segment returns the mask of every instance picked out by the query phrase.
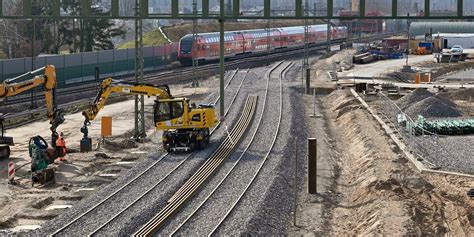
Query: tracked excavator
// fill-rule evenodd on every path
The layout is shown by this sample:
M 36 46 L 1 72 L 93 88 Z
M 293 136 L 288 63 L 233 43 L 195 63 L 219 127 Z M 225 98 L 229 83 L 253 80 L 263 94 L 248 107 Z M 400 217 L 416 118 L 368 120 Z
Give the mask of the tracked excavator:
M 88 127 L 98 114 L 100 110 L 104 107 L 107 100 L 112 93 L 128 94 L 133 95 L 156 96 L 154 107 L 154 122 L 156 129 L 163 131 L 162 140 L 163 147 L 167 152 L 176 151 L 192 151 L 195 149 L 201 149 L 209 144 L 210 136 L 210 128 L 215 127 L 218 122 L 213 105 L 199 105 L 191 104 L 189 98 L 174 98 L 171 94 L 168 85 L 158 85 L 130 83 L 107 78 L 103 80 L 100 86 L 99 91 L 94 100 L 87 109 L 82 112 L 85 118 L 84 125 L 80 130 L 84 135 L 81 141 L 81 151 L 91 151 L 91 139 L 88 135 Z
M 52 133 L 51 142 L 52 147 L 55 148 L 56 140 L 58 135 L 56 130 L 58 126 L 64 122 L 64 114 L 62 110 L 57 108 L 56 99 L 56 76 L 55 67 L 51 64 L 33 71 L 29 72 L 14 78 L 4 80 L 0 85 L 0 98 L 5 98 L 17 95 L 34 88 L 44 86 L 45 100 L 47 111 L 47 116 L 51 125 L 50 129 Z M 13 138 L 5 136 L 3 123 L 4 121 L 4 116 L 0 114 L 0 125 L 1 129 L 0 146 L 0 159 L 10 158 L 10 148 L 13 144 Z

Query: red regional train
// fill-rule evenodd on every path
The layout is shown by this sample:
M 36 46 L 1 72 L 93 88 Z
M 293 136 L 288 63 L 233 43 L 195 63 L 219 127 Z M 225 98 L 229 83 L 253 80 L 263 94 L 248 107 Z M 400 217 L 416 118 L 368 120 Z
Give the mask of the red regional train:
M 268 49 L 272 52 L 287 49 L 300 48 L 304 46 L 304 26 L 296 26 L 294 27 L 272 28 L 268 30 L 262 29 L 239 31 L 231 31 L 225 32 L 225 57 L 226 59 L 246 54 L 255 54 L 266 53 Z M 197 38 L 197 42 L 193 43 L 193 34 L 188 34 L 180 39 L 178 51 L 178 60 L 183 64 L 187 65 L 192 64 L 193 54 L 197 54 L 196 58 L 200 64 L 209 61 L 219 60 L 219 32 L 208 33 L 198 34 Z M 309 36 L 308 40 L 310 45 L 321 45 L 327 43 L 327 24 L 310 25 L 308 31 Z M 347 37 L 347 27 L 331 27 L 331 40 L 337 42 L 343 42 Z M 270 44 L 269 49 L 267 44 Z

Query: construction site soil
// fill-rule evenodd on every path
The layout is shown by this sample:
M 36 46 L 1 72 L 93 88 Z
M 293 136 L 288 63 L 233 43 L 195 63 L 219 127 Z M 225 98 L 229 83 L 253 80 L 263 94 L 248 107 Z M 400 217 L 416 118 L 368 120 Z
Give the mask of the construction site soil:
M 326 89 L 331 87 L 330 80 L 324 69 L 330 68 L 333 63 L 344 60 L 344 53 L 339 53 L 325 60 L 318 61 L 313 67 L 320 68 L 323 73 L 316 73 L 312 82 L 316 85 L 318 94 L 316 114 L 322 117 L 309 118 L 313 113 L 313 105 L 311 96 L 305 96 L 306 106 L 305 116 L 310 128 L 310 134 L 318 139 L 318 194 L 314 195 L 308 194 L 305 189 L 308 181 L 305 181 L 303 190 L 299 191 L 295 225 L 292 219 L 289 223 L 289 235 L 371 236 L 382 235 L 396 236 L 407 235 L 428 235 L 471 236 L 474 230 L 474 201 L 466 196 L 466 191 L 474 186 L 474 179 L 470 178 L 440 174 L 420 173 L 370 115 L 347 90 L 337 90 L 328 95 Z M 465 162 L 472 159 L 472 151 L 466 150 L 474 146 L 474 140 L 463 137 L 450 137 L 450 144 L 460 144 L 451 148 L 448 154 L 439 155 L 445 161 L 462 153 L 468 156 L 458 155 L 464 160 L 458 164 L 466 167 Z M 472 115 L 474 107 L 460 104 L 471 102 L 455 100 L 471 96 L 464 90 L 450 92 L 434 98 L 441 102 L 450 109 L 457 108 L 462 112 L 464 117 Z M 421 94 L 421 98 L 407 97 L 398 101 L 399 105 L 407 109 L 422 98 L 433 97 L 431 93 L 426 96 L 424 91 L 417 91 L 414 95 Z M 453 103 L 444 97 L 455 99 Z M 465 168 L 472 171 L 472 166 Z
M 422 174 L 416 171 L 414 167 L 365 110 L 355 104 L 354 99 L 349 92 L 340 90 L 334 92 L 327 96 L 321 96 L 319 107 L 326 120 L 323 130 L 328 132 L 312 131 L 322 142 L 329 141 L 336 151 L 319 150 L 319 160 L 330 160 L 329 172 L 318 167 L 318 172 L 323 171 L 317 176 L 323 185 L 318 187 L 318 195 L 304 194 L 305 198 L 300 199 L 297 220 L 297 227 L 293 227 L 289 235 L 301 235 L 306 234 L 343 236 L 348 235 L 437 235 L 468 236 L 472 233 L 474 224 L 474 201 L 466 197 L 466 192 L 474 183 L 472 179 L 452 176 Z M 308 217 L 316 220 L 319 216 L 322 220 L 315 222 L 307 222 Z M 307 106 L 307 111 L 313 108 Z

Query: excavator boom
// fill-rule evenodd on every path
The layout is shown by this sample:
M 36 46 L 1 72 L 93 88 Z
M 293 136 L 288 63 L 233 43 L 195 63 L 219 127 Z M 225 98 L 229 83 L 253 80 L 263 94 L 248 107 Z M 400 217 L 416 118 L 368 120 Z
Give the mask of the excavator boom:
M 63 111 L 57 108 L 55 91 L 56 87 L 56 76 L 55 67 L 51 64 L 33 71 L 29 72 L 11 79 L 4 80 L 0 85 L 0 98 L 11 97 L 20 94 L 29 90 L 40 86 L 44 86 L 45 99 L 47 111 L 47 116 L 51 125 L 50 129 L 52 132 L 52 144 L 54 148 L 57 135 L 56 128 L 65 121 Z M 3 123 L 2 125 L 2 135 L 3 133 Z M 4 122 L 1 119 L 0 122 Z

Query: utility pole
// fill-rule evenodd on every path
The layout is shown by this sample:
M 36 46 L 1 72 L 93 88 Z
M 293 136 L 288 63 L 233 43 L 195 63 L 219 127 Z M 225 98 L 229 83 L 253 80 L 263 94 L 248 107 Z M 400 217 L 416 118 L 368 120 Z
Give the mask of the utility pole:
M 138 18 L 135 20 L 135 49 L 136 53 L 135 66 L 135 83 L 143 83 L 143 66 L 144 62 L 143 53 L 143 23 L 141 17 L 141 11 L 140 0 L 135 0 L 135 14 Z M 146 136 L 145 126 L 144 103 L 144 95 L 139 95 L 141 96 L 135 95 L 135 125 L 134 138 L 138 140 L 143 140 Z
M 199 83 L 197 75 L 198 63 L 198 55 L 197 38 L 198 40 L 197 30 L 198 24 L 196 16 L 197 16 L 197 0 L 193 0 L 193 14 L 195 18 L 193 20 L 193 42 L 194 50 L 192 62 L 193 70 L 193 87 L 199 87 Z
M 220 66 L 219 64 L 220 78 L 220 117 L 221 121 L 224 121 L 225 117 L 224 118 L 225 112 L 225 100 L 224 95 L 225 97 L 224 88 L 224 75 L 225 73 L 224 60 L 225 42 L 224 25 L 225 20 L 224 19 L 225 14 L 224 10 L 225 4 L 225 0 L 220 0 L 220 17 L 219 21 L 220 29 L 220 51 L 219 49 L 220 57 Z
M 304 13 L 305 17 L 306 16 L 304 20 L 304 52 L 303 63 L 302 74 L 303 82 L 308 76 L 307 74 L 305 77 L 305 73 L 307 73 L 307 69 L 309 66 L 309 42 L 308 35 L 309 31 L 308 20 L 307 15 L 308 17 L 308 0 L 305 0 Z M 310 89 L 311 88 L 306 88 L 306 93 L 309 93 Z
M 410 32 L 409 34 L 410 26 L 410 21 L 411 20 L 407 19 L 407 43 L 406 60 L 406 66 L 410 65 L 409 64 L 408 60 L 410 51 Z M 410 13 L 407 13 L 407 17 L 411 16 L 410 15 Z
M 330 45 L 331 41 L 331 35 L 332 37 L 331 30 L 331 21 L 328 17 L 327 24 L 327 38 L 326 47 L 326 51 L 329 53 L 331 49 Z

